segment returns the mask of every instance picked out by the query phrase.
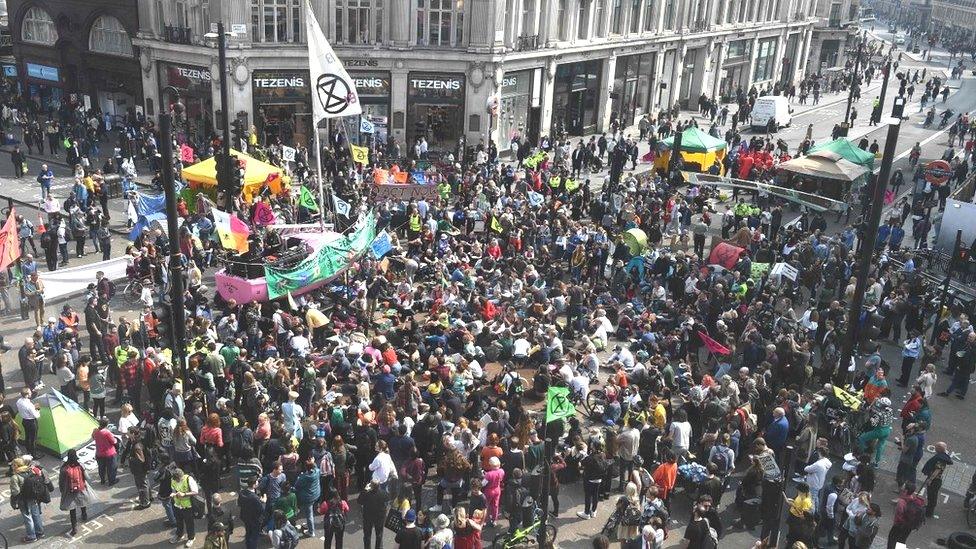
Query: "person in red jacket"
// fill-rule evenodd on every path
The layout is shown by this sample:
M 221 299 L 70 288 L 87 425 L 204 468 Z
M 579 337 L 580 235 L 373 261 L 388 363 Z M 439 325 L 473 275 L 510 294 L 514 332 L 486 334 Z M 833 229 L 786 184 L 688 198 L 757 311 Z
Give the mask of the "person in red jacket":
M 920 527 L 925 517 L 925 500 L 915 493 L 916 487 L 914 482 L 909 481 L 904 484 L 896 504 L 894 520 L 887 537 L 887 549 L 894 549 L 898 543 L 905 543 L 910 533 Z
M 103 485 L 107 483 L 112 486 L 117 483 L 117 440 L 115 436 L 108 428 L 109 423 L 108 418 L 103 417 L 99 419 L 99 427 L 93 431 L 92 436 L 95 442 L 96 450 L 96 458 L 100 482 Z

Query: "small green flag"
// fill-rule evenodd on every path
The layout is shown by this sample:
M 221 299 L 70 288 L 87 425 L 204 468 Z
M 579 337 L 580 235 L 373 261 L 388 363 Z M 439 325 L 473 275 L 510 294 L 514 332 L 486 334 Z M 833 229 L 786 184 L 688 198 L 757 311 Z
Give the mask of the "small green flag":
M 299 205 L 313 212 L 318 212 L 319 210 L 318 204 L 311 192 L 306 186 L 302 186 L 300 192 Z
M 569 389 L 565 387 L 550 387 L 547 392 L 546 405 L 546 422 L 548 423 L 558 419 L 575 416 L 576 408 L 568 399 Z

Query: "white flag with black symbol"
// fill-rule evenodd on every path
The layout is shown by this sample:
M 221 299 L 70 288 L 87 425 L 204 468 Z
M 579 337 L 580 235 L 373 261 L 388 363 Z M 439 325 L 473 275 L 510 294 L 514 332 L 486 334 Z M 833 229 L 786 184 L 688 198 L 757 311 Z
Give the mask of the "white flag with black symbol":
M 310 4 L 305 2 L 307 39 L 309 55 L 310 81 L 312 95 L 314 123 L 326 118 L 334 118 L 361 114 L 362 110 L 355 85 L 327 40 L 312 11 Z
M 332 197 L 335 208 L 336 213 L 344 217 L 348 218 L 351 208 L 350 204 L 337 196 L 338 195 L 333 194 Z

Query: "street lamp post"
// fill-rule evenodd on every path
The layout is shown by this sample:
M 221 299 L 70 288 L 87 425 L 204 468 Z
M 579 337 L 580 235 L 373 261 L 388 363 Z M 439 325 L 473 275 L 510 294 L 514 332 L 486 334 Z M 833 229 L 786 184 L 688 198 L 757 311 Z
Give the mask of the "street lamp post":
M 223 206 L 226 212 L 234 212 L 235 208 L 232 171 L 237 166 L 232 166 L 230 139 L 230 114 L 227 83 L 228 75 L 226 52 L 226 41 L 227 33 L 225 33 L 223 22 L 217 22 L 217 32 L 204 34 L 205 38 L 217 40 L 218 50 L 218 69 L 220 73 L 220 93 L 222 117 L 221 123 L 222 139 L 222 155 L 218 160 L 224 165 L 218 170 L 218 174 L 223 174 L 227 181 L 218 181 L 218 189 L 223 189 L 224 197 Z
M 170 258 L 169 258 L 171 342 L 173 361 L 177 365 L 184 381 L 187 375 L 186 352 L 186 336 L 183 271 L 183 257 L 179 248 L 177 203 L 172 132 L 173 116 L 167 110 L 159 115 L 161 167 L 162 185 L 164 190 Z M 175 94 L 177 101 L 172 108 L 178 118 L 183 115 L 183 106 L 180 100 L 180 90 L 169 86 L 164 91 Z
M 860 66 L 860 62 L 864 46 L 863 39 L 858 46 L 853 71 L 851 77 L 851 82 L 847 99 L 845 115 L 843 127 L 845 137 L 847 134 L 847 130 L 850 124 L 850 117 L 855 87 L 858 83 L 858 75 Z
M 860 320 L 872 259 L 875 254 L 875 247 L 884 201 L 884 197 L 895 154 L 905 102 L 904 95 L 895 98 L 892 110 L 892 119 L 889 123 L 880 171 L 874 185 L 872 203 L 868 225 L 859 242 L 858 263 L 856 275 L 856 286 L 848 314 L 847 329 L 843 343 L 839 369 L 836 373 L 837 379 L 843 379 L 852 360 L 855 345 L 858 338 Z

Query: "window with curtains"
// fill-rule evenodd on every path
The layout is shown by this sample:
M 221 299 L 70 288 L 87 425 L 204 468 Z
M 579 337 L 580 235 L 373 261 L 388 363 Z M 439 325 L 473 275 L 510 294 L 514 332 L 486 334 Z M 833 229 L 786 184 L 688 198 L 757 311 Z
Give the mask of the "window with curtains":
M 534 0 L 523 0 L 522 7 L 520 34 L 522 36 L 529 36 L 535 34 L 535 31 L 533 21 L 535 9 Z
M 653 14 L 654 0 L 646 0 L 644 4 L 644 11 L 643 30 L 646 32 L 651 32 L 656 31 L 656 22 L 654 19 Z
M 555 22 L 555 34 L 559 40 L 565 40 L 567 36 L 565 32 L 565 19 L 567 7 L 567 0 L 557 0 L 557 4 Z
M 29 43 L 48 45 L 54 45 L 57 41 L 59 37 L 55 24 L 48 12 L 41 8 L 37 7 L 31 7 L 26 13 L 22 23 L 22 40 Z
M 622 0 L 610 0 L 612 3 L 611 11 L 610 30 L 611 34 L 621 34 L 622 14 Z
M 737 4 L 743 0 L 729 0 L 726 6 L 725 17 L 720 23 L 728 24 L 734 22 L 734 16 Z
M 606 10 L 606 4 L 607 0 L 595 0 L 594 16 L 593 23 L 593 35 L 597 37 L 604 37 L 604 26 Z
M 253 41 L 269 43 L 293 43 L 300 42 L 302 38 L 302 24 L 301 13 L 303 8 L 301 0 L 251 0 L 251 35 Z
M 112 16 L 104 15 L 97 18 L 91 28 L 89 35 L 89 50 L 96 53 L 128 57 L 134 56 L 131 38 L 119 20 Z
M 584 40 L 589 38 L 589 33 L 590 21 L 589 17 L 591 4 L 589 0 L 580 0 L 578 9 L 577 28 L 577 39 Z
M 635 34 L 639 32 L 640 28 L 640 20 L 641 12 L 642 0 L 632 0 L 631 14 L 630 29 L 630 33 Z M 650 0 L 645 0 L 649 3 Z
M 417 44 L 424 46 L 453 46 L 463 44 L 463 18 L 464 0 L 418 0 L 417 23 Z
M 335 17 L 336 28 L 335 37 L 337 43 L 348 44 L 373 44 L 382 43 L 383 0 L 336 0 Z

